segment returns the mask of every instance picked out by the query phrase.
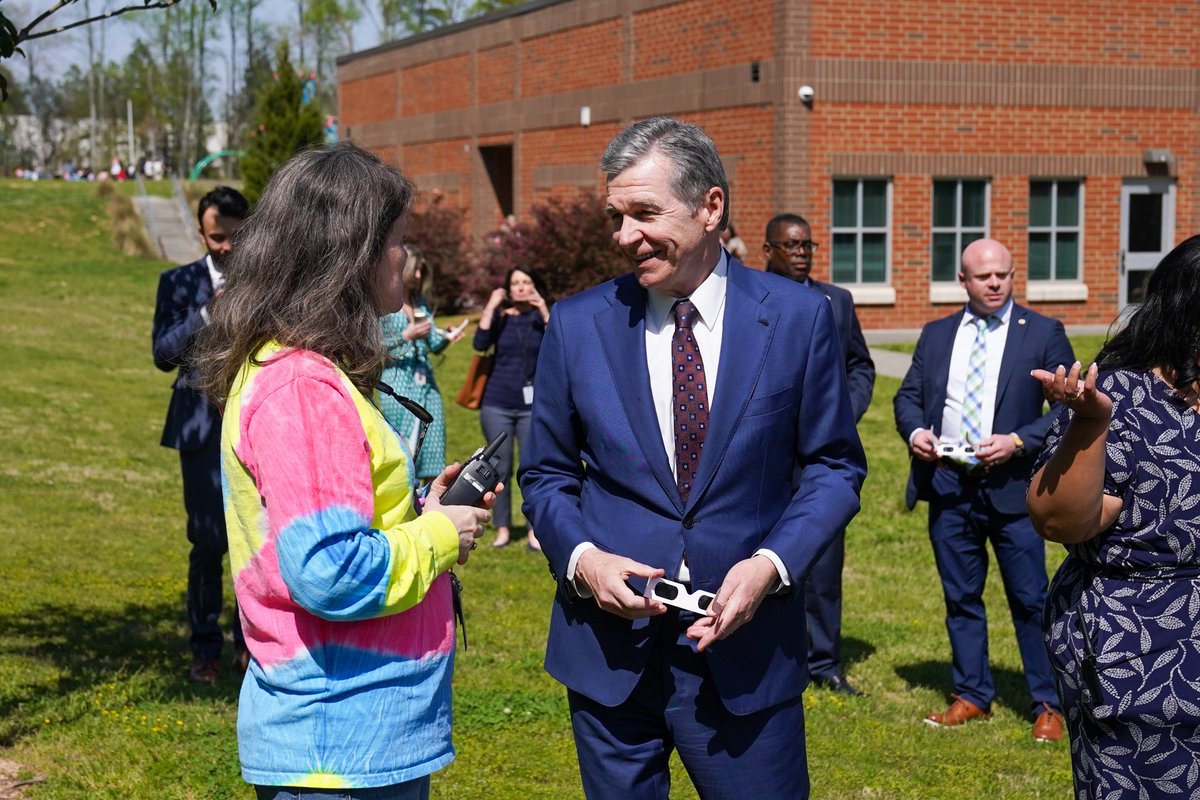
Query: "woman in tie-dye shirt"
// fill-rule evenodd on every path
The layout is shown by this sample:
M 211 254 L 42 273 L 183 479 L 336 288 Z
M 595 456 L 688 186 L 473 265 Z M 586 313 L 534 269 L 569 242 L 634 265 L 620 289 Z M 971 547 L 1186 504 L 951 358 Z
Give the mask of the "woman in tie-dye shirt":
M 399 171 L 353 145 L 343 144 L 293 157 L 271 180 L 241 236 L 239 252 L 197 349 L 209 396 L 225 399 L 222 462 L 231 559 L 252 662 L 242 687 L 237 725 L 242 773 L 262 798 L 320 797 L 329 796 L 407 800 L 428 797 L 430 774 L 452 761 L 450 687 L 455 642 L 449 567 L 466 560 L 489 513 L 482 509 L 441 505 L 438 498 L 456 473 L 452 467 L 435 480 L 421 512 L 411 454 L 371 401 L 386 353 L 377 318 L 402 306 L 403 239 L 413 187 Z

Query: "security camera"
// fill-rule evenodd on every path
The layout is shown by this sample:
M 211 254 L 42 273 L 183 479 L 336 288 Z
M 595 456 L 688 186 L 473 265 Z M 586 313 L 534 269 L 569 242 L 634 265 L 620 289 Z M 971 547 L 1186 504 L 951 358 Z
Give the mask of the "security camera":
M 813 87 L 809 85 L 802 85 L 798 91 L 798 96 L 801 102 L 805 104 L 812 104 L 815 94 Z

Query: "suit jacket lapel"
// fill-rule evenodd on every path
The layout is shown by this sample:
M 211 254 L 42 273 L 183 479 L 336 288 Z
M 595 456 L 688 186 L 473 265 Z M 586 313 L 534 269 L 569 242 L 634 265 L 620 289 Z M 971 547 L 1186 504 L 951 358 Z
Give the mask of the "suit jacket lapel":
M 195 263 L 195 270 L 196 288 L 194 302 L 197 307 L 202 307 L 208 304 L 212 298 L 214 290 L 207 263 L 207 256 Z
M 1027 328 L 1027 310 L 1014 303 L 1012 309 L 1009 320 L 1009 328 L 1005 342 L 1004 355 L 1001 364 L 997 385 L 995 409 L 998 409 L 1012 377 L 1016 362 L 1024 346 L 1024 340 Z
M 621 279 L 617 284 L 616 292 L 610 299 L 610 307 L 596 314 L 594 318 L 616 392 L 645 460 L 664 492 L 681 513 L 683 509 L 682 500 L 663 445 L 654 407 L 646 363 L 645 330 L 646 292 L 633 280 Z
M 727 282 L 720 364 L 707 433 L 695 483 L 689 497 L 689 506 L 693 506 L 706 490 L 716 473 L 758 380 L 778 321 L 778 313 L 762 305 L 762 297 L 750 293 L 754 290 L 743 279 L 745 267 L 730 259 Z
M 964 312 L 960 311 L 948 318 L 945 332 L 939 331 L 940 335 L 932 337 L 931 351 L 927 356 L 927 374 L 932 377 L 933 398 L 927 410 L 927 421 L 931 430 L 941 435 L 940 425 L 944 411 L 951 359 L 955 340 Z

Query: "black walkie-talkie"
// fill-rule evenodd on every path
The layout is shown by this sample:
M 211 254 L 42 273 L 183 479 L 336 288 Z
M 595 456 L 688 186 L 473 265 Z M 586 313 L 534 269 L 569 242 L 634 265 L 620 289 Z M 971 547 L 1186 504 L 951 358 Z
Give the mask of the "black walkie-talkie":
M 507 437 L 507 432 L 502 432 L 485 447 L 475 453 L 466 463 L 452 485 L 440 498 L 440 504 L 448 505 L 480 506 L 486 493 L 495 489 L 499 482 L 499 457 L 495 455 L 499 447 Z

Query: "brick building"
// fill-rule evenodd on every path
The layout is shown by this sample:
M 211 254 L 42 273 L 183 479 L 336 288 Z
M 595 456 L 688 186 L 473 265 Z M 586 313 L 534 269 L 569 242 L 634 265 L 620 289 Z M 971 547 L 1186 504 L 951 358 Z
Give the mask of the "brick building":
M 814 274 L 852 289 L 867 329 L 914 328 L 966 298 L 956 283 L 957 253 L 972 239 L 987 234 L 1008 244 L 1017 261 L 1017 298 L 1068 323 L 1107 324 L 1138 292 L 1148 271 L 1174 243 L 1200 229 L 1196 160 L 1200 146 L 1200 6 L 1148 0 L 1109 4 L 1029 0 L 742 0 L 536 0 L 524 6 L 345 57 L 338 66 L 341 126 L 347 136 L 401 165 L 422 187 L 467 210 L 470 233 L 481 235 L 551 196 L 604 190 L 596 164 L 607 140 L 634 119 L 665 113 L 701 124 L 716 142 L 730 176 L 732 217 L 759 267 L 763 227 L 777 210 L 806 215 L 820 244 Z

